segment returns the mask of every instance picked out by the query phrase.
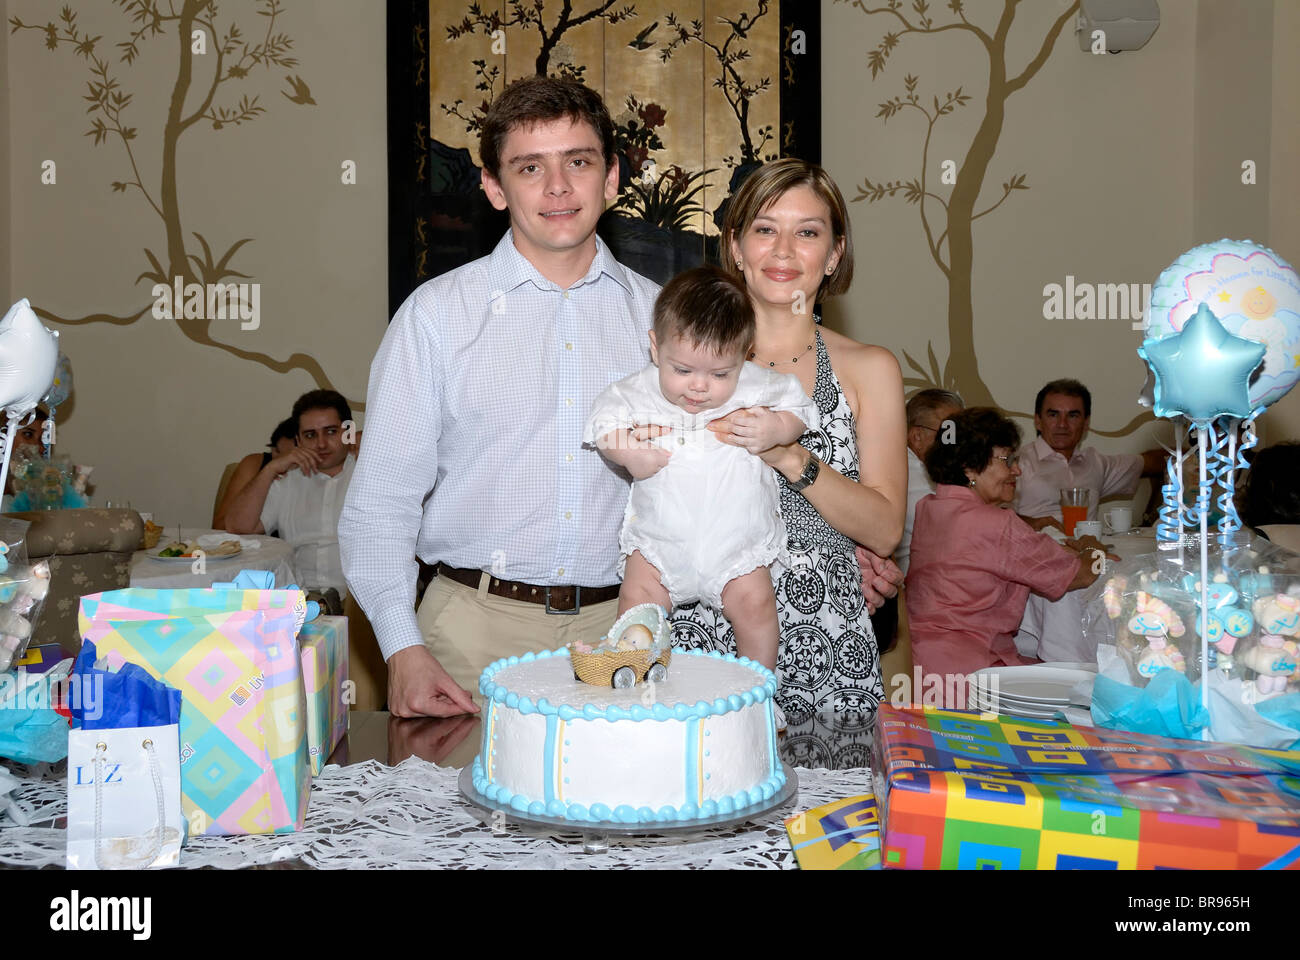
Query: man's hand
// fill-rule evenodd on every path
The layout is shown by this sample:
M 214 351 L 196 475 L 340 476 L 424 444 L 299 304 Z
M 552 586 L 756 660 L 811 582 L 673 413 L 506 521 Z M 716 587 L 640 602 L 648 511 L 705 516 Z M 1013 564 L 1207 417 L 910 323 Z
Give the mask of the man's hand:
M 862 573 L 862 591 L 867 603 L 868 614 L 873 614 L 887 599 L 897 595 L 899 586 L 904 583 L 904 574 L 891 558 L 883 558 L 859 545 L 854 552 Z
M 266 466 L 278 477 L 283 475 L 292 469 L 300 469 L 305 476 L 310 476 L 319 468 L 320 458 L 313 450 L 303 447 L 295 447 L 284 455 L 273 458 Z
M 424 646 L 412 646 L 398 651 L 388 660 L 389 682 L 388 706 L 390 714 L 397 717 L 415 717 L 422 716 L 445 717 L 478 712 L 479 708 L 474 704 L 470 695 L 451 678 Z
M 798 417 L 789 412 L 776 412 L 767 407 L 753 407 L 734 411 L 726 416 L 709 423 L 708 428 L 723 442 L 742 447 L 752 454 L 758 455 L 775 447 L 795 443 L 807 428 Z
M 1054 527 L 1064 533 L 1066 532 L 1062 522 L 1050 516 L 1034 517 L 1019 515 L 1031 528 L 1037 532 L 1041 532 L 1048 527 Z
M 596 447 L 606 459 L 626 469 L 634 480 L 642 480 L 654 475 L 666 465 L 671 457 L 671 451 L 664 449 L 653 443 L 653 439 L 672 432 L 670 427 L 649 425 L 612 431 L 596 439 Z

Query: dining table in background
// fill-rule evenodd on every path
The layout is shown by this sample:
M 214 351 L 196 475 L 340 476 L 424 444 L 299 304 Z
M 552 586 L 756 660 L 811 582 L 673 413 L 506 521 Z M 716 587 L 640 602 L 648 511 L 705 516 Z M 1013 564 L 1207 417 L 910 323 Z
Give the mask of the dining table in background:
M 1019 632 L 1015 638 L 1017 648 L 1022 655 L 1047 662 L 1096 662 L 1096 644 L 1084 636 L 1082 622 L 1086 604 L 1100 593 L 1092 587 L 1067 592 L 1056 602 L 1034 593 L 1029 596 Z M 1122 534 L 1107 534 L 1099 538 L 1122 563 L 1144 554 L 1153 554 L 1157 551 L 1154 527 L 1139 527 Z M 1107 569 L 1113 569 L 1118 563 L 1109 559 Z
M 242 535 L 228 534 L 228 539 L 238 539 L 244 546 L 240 553 L 227 557 L 205 556 L 202 572 L 194 571 L 194 561 L 180 558 L 160 559 L 154 556 L 159 548 L 135 551 L 130 562 L 130 587 L 173 589 L 210 587 L 213 582 L 229 582 L 242 570 L 265 570 L 274 573 L 276 587 L 282 588 L 299 582 L 293 563 L 293 547 L 283 539 L 262 535 Z M 183 528 L 184 540 L 189 541 L 224 532 Z M 178 538 L 164 531 L 160 547 Z

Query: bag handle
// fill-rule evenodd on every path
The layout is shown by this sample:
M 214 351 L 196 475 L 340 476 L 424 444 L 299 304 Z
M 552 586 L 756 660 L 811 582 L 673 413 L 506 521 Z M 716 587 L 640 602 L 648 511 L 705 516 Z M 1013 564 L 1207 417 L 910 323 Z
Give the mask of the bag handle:
M 154 846 L 147 856 L 147 862 L 151 863 L 157 857 L 163 846 L 165 833 L 165 813 L 164 794 L 157 755 L 152 739 L 146 739 L 140 744 L 148 756 L 151 775 L 154 783 L 156 802 L 156 826 Z M 103 869 L 100 863 L 100 857 L 102 842 L 102 799 L 103 767 L 106 758 L 107 744 L 101 741 L 96 744 L 95 765 L 95 804 L 93 853 L 96 869 Z

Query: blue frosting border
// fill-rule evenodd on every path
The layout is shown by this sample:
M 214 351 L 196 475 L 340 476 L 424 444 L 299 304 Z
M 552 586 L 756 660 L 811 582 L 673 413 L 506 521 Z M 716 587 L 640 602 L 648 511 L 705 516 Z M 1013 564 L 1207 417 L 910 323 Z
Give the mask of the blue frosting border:
M 758 673 L 762 682 L 746 692 L 708 702 L 701 700 L 692 706 L 677 704 L 672 710 L 659 703 L 649 708 L 636 704 L 627 709 L 613 705 L 599 709 L 590 703 L 579 709 L 567 704 L 552 705 L 545 697 L 535 702 L 491 681 L 495 674 L 506 667 L 554 657 L 569 657 L 567 647 L 497 660 L 482 673 L 478 687 L 485 698 L 518 710 L 523 714 L 539 713 L 549 718 L 621 721 L 699 720 L 728 713 L 773 698 L 778 687 L 775 675 L 760 663 L 728 653 L 673 650 L 673 657 L 686 656 L 701 657 L 742 664 Z M 489 801 L 525 814 L 587 822 L 640 823 L 663 823 L 685 821 L 729 814 L 771 799 L 786 783 L 783 767 L 773 753 L 771 774 L 764 782 L 750 789 L 697 804 L 689 802 L 676 807 L 667 804 L 658 810 L 621 805 L 612 809 L 603 804 L 584 805 L 551 799 L 547 802 L 532 800 L 487 780 L 481 754 L 474 759 L 471 772 L 474 789 Z M 772 710 L 768 709 L 768 722 L 772 725 Z

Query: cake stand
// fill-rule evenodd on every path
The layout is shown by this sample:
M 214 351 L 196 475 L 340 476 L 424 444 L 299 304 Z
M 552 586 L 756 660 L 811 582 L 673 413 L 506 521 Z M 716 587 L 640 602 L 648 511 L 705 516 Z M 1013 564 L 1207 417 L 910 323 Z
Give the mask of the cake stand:
M 581 839 L 583 853 L 603 853 L 608 851 L 611 840 L 626 837 L 660 836 L 670 838 L 688 839 L 709 830 L 722 830 L 758 819 L 790 803 L 798 793 L 798 779 L 793 767 L 783 762 L 782 767 L 786 779 L 784 786 L 768 801 L 731 813 L 693 820 L 688 823 L 644 823 L 632 824 L 580 822 L 566 819 L 532 815 L 509 808 L 505 809 L 478 793 L 473 786 L 472 765 L 463 768 L 457 781 L 459 791 L 474 817 L 498 832 L 511 825 L 529 833 L 548 836 L 573 835 Z

